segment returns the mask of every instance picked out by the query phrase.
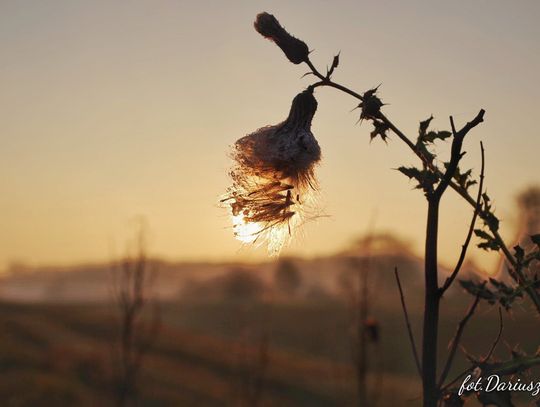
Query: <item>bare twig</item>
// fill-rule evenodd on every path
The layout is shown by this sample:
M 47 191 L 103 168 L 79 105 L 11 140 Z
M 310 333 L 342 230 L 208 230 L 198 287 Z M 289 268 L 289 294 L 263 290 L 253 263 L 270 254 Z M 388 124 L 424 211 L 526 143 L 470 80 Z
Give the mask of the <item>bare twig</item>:
M 248 346 L 248 337 L 238 343 L 238 361 L 239 377 L 238 388 L 236 389 L 238 401 L 237 402 L 238 406 L 255 407 L 259 406 L 263 404 L 264 388 L 266 384 L 269 359 L 268 335 L 264 332 L 258 340 L 258 344 L 252 347 Z
M 454 116 L 450 116 L 449 118 L 451 126 L 451 129 L 454 136 L 456 135 L 457 131 L 455 125 L 455 123 L 453 117 Z
M 419 375 L 422 376 L 422 371 L 420 362 L 412 330 L 410 321 L 407 310 L 402 287 L 399 276 L 397 267 L 396 266 L 394 272 L 397 284 L 400 294 L 401 303 L 405 319 L 407 329 L 410 341 L 415 362 Z
M 450 344 L 450 351 L 444 368 L 439 381 L 438 387 L 440 388 L 443 384 L 447 377 L 453 362 L 454 357 L 457 350 L 465 327 L 467 323 L 474 313 L 476 309 L 480 299 L 480 295 L 478 294 L 469 308 L 466 314 L 463 318 L 459 323 L 455 334 Z
M 490 359 L 498 344 L 501 338 L 503 330 L 503 320 L 501 307 L 499 306 L 498 310 L 499 318 L 499 328 L 498 333 L 489 351 L 485 357 L 483 358 L 482 363 L 484 363 Z
M 451 275 L 447 278 L 445 282 L 439 291 L 441 298 L 445 292 L 451 285 L 457 276 L 463 264 L 473 233 L 477 217 L 481 207 L 481 200 L 483 188 L 484 179 L 485 163 L 485 157 L 483 144 L 484 143 L 480 142 L 481 152 L 481 168 L 478 192 L 475 209 L 473 215 L 468 232 L 467 236 L 461 250 L 460 256 L 456 265 Z
M 434 193 L 436 197 L 440 198 L 450 183 L 458 167 L 459 162 L 463 155 L 461 151 L 464 139 L 470 130 L 482 122 L 485 113 L 484 109 L 481 109 L 475 118 L 471 121 L 465 124 L 463 128 L 457 132 L 455 132 L 455 126 L 452 124 L 453 134 L 454 136 L 452 142 L 450 162 L 444 174 Z M 453 123 L 453 119 L 451 116 L 451 123 Z
M 503 322 L 502 311 L 500 306 L 498 310 L 499 316 L 499 329 L 496 337 L 488 353 L 482 359 L 480 363 L 484 363 L 488 361 L 491 357 L 501 339 L 503 330 Z M 474 370 L 475 366 L 473 366 L 466 369 L 455 377 L 455 378 L 441 388 L 441 391 L 445 391 L 449 388 L 460 379 L 466 375 Z
M 116 299 L 120 318 L 119 322 L 120 334 L 117 353 L 120 359 L 116 388 L 116 404 L 120 407 L 124 407 L 136 403 L 138 381 L 143 364 L 143 360 L 156 338 L 160 324 L 158 307 L 154 309 L 151 325 L 142 323 L 142 314 L 148 307 L 148 291 L 151 281 L 155 276 L 155 270 L 149 267 L 145 250 L 144 233 L 142 225 L 137 237 L 137 246 L 138 253 L 133 257 L 127 256 L 122 260 L 119 268 L 114 267 Z
M 447 384 L 440 388 L 442 393 L 448 389 L 454 384 L 467 374 L 472 372 L 474 369 L 474 367 L 470 367 L 468 368 L 459 374 Z
M 371 306 L 370 285 L 369 287 L 372 238 L 373 218 L 372 219 L 367 234 L 367 238 L 362 245 L 365 255 L 361 258 L 353 258 L 353 264 L 357 270 L 358 286 L 357 301 L 352 305 L 356 307 L 355 336 L 354 352 L 355 356 L 354 360 L 355 364 L 357 378 L 358 406 L 365 406 L 368 402 L 367 375 L 369 367 L 370 361 L 368 354 L 368 328 L 366 324 L 369 316 Z

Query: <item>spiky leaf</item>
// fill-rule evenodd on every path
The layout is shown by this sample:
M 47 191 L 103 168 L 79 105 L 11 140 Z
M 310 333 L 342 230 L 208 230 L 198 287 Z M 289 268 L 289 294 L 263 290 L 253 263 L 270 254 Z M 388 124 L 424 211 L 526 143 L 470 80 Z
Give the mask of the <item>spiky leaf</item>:
M 415 179 L 417 182 L 416 189 L 422 189 L 427 192 L 432 191 L 434 184 L 438 182 L 439 178 L 437 174 L 434 173 L 428 169 L 420 169 L 413 167 L 399 167 L 398 170 L 405 175 L 410 179 Z
M 433 119 L 433 115 L 432 115 L 427 119 L 425 120 L 420 122 L 419 127 L 419 136 L 418 138 L 420 139 L 424 137 L 428 129 L 430 124 Z
M 388 137 L 387 132 L 389 130 L 389 126 L 385 123 L 379 120 L 374 119 L 373 124 L 374 128 L 370 134 L 370 141 L 371 141 L 378 136 L 380 136 L 382 140 L 386 142 Z
M 433 143 L 437 140 L 444 140 L 451 136 L 451 132 L 447 131 L 429 131 L 421 137 L 422 141 L 426 143 Z

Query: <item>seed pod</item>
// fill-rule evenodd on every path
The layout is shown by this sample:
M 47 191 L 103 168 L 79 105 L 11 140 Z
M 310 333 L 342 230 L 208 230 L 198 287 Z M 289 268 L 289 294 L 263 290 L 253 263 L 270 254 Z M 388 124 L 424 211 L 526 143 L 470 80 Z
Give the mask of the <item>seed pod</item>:
M 266 38 L 271 40 L 282 49 L 289 61 L 295 64 L 299 64 L 308 60 L 309 50 L 307 44 L 291 35 L 283 28 L 275 17 L 268 13 L 264 12 L 257 15 L 254 25 L 257 32 L 258 32 Z
M 270 254 L 278 254 L 300 219 L 306 216 L 313 200 L 313 193 L 318 188 L 314 173 L 315 165 L 320 161 L 321 153 L 320 148 L 311 130 L 311 121 L 318 106 L 311 88 L 294 97 L 289 115 L 286 120 L 276 125 L 264 127 L 236 141 L 231 154 L 234 164 L 230 173 L 233 183 L 221 202 L 230 208 L 235 236 L 244 243 L 252 243 L 261 239 L 266 240 Z

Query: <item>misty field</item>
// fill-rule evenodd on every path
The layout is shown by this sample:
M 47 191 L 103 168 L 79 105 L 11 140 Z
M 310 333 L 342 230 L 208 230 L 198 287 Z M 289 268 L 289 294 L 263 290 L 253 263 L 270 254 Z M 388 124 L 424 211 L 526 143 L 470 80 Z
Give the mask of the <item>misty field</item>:
M 177 300 L 170 296 L 159 302 L 161 328 L 145 359 L 137 384 L 137 404 L 143 406 L 179 406 L 254 405 L 247 390 L 257 384 L 256 404 L 262 406 L 342 406 L 357 405 L 356 378 L 353 361 L 354 324 L 346 292 L 338 292 L 346 275 L 355 276 L 355 270 L 348 270 L 342 258 L 337 257 L 311 262 L 295 260 L 300 278 L 276 281 L 278 263 L 244 267 L 241 273 L 236 266 L 224 266 L 211 277 L 194 282 L 190 273 L 176 270 L 184 278 L 160 282 L 162 287 L 178 285 Z M 41 285 L 46 296 L 31 302 L 3 302 L 0 307 L 0 364 L 2 371 L 0 398 L 7 406 L 66 405 L 88 406 L 114 405 L 115 375 L 114 343 L 118 333 L 118 312 L 105 298 L 84 303 L 62 300 L 62 294 L 50 288 L 62 285 L 66 292 L 90 285 L 99 273 L 95 268 L 41 274 Z M 368 385 L 378 406 L 420 405 L 421 388 L 415 370 L 393 274 L 386 266 L 397 258 L 373 259 L 377 273 L 371 283 L 374 294 L 371 315 L 380 324 L 378 340 L 369 344 L 369 364 Z M 540 334 L 533 329 L 524 309 L 517 308 L 505 316 L 504 340 L 529 352 L 533 352 L 540 339 Z M 481 351 L 497 334 L 497 312 L 491 307 L 482 307 L 462 342 L 471 355 Z M 421 296 L 416 295 L 419 285 L 414 259 L 401 258 L 401 264 L 409 264 L 408 273 L 404 273 L 403 283 L 415 331 L 420 329 Z M 460 298 L 461 292 L 454 290 L 444 299 L 449 311 L 441 325 L 442 336 L 450 337 L 467 306 Z M 21 284 L 25 273 L 4 280 L 4 290 Z M 463 355 L 459 355 L 455 371 L 462 369 L 467 363 Z M 309 273 L 309 267 L 318 263 L 325 266 L 323 270 Z M 505 356 L 510 351 L 502 345 L 496 355 Z

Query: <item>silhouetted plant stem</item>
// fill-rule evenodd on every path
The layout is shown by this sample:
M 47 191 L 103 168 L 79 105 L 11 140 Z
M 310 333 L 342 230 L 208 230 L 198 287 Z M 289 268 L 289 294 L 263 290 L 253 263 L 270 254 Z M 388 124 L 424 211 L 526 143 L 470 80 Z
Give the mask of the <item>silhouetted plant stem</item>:
M 422 378 L 424 407 L 437 407 L 439 401 L 447 405 L 463 405 L 463 396 L 448 389 L 444 383 L 451 369 L 466 324 L 472 317 L 482 297 L 491 302 L 499 301 L 507 309 L 515 298 L 526 292 L 540 313 L 540 293 L 536 292 L 537 279 L 528 279 L 527 267 L 538 255 L 538 250 L 527 253 L 520 245 L 514 246 L 515 254 L 510 252 L 499 234 L 499 220 L 495 215 L 488 195 L 483 191 L 484 169 L 484 149 L 481 143 L 482 165 L 477 198 L 473 199 L 467 190 L 477 182 L 471 179 L 471 169 L 463 173 L 459 169 L 465 135 L 483 121 L 485 112 L 482 108 L 475 117 L 458 131 L 451 116 L 450 121 L 452 132 L 428 130 L 433 116 L 420 122 L 417 140 L 409 138 L 390 121 L 380 110 L 384 104 L 377 93 L 378 87 L 359 93 L 331 80 L 332 74 L 339 64 L 340 54 L 335 55 L 331 64 L 323 75 L 314 65 L 309 58 L 310 53 L 307 44 L 288 33 L 274 16 L 264 12 L 256 16 L 255 29 L 266 38 L 272 41 L 282 50 L 289 61 L 295 64 L 306 63 L 311 70 L 306 75 L 314 75 L 319 81 L 310 85 L 306 91 L 313 97 L 314 88 L 324 86 L 335 88 L 359 100 L 360 120 L 370 121 L 373 125 L 371 139 L 379 137 L 385 142 L 390 131 L 408 146 L 422 162 L 422 167 L 398 167 L 398 171 L 417 182 L 416 188 L 423 190 L 428 205 L 425 244 L 424 269 L 425 286 L 422 353 L 421 364 L 418 357 L 397 271 L 396 276 L 408 330 L 417 366 Z M 449 355 L 437 382 L 437 357 L 440 301 L 444 293 L 454 282 L 463 264 L 473 233 L 480 237 L 479 247 L 486 250 L 501 251 L 510 265 L 508 272 L 517 284 L 517 288 L 509 287 L 504 283 L 493 279 L 488 280 L 496 289 L 495 293 L 486 288 L 487 281 L 481 284 L 462 280 L 462 286 L 476 298 L 459 324 L 450 345 Z M 440 288 L 438 282 L 438 235 L 440 202 L 449 186 L 474 208 L 472 220 L 457 263 L 453 271 Z M 540 362 L 540 353 L 532 357 L 516 354 L 510 362 L 487 363 L 499 340 L 502 332 L 502 318 L 500 314 L 501 327 L 496 339 L 484 361 L 468 356 L 469 360 L 484 373 L 489 372 L 505 375 L 517 374 Z M 435 160 L 437 156 L 430 149 L 434 142 L 452 137 L 450 161 L 440 168 Z M 477 217 L 481 218 L 489 231 L 474 228 Z M 540 247 L 540 234 L 530 235 L 532 242 Z M 485 404 L 490 402 L 478 395 L 478 400 Z M 360 345 L 366 339 L 360 335 Z M 366 375 L 359 368 L 359 376 Z M 357 360 L 362 361 L 365 353 Z
M 366 320 L 367 321 L 369 310 L 368 291 L 369 269 L 368 260 L 364 259 L 361 263 L 358 274 L 359 280 L 359 288 L 361 292 L 358 304 L 359 319 L 357 324 L 358 350 L 356 365 L 358 380 L 357 379 L 358 399 L 358 406 L 367 406 L 367 382 L 366 384 L 368 366 L 367 349 Z
M 448 357 L 443 369 L 443 371 L 440 378 L 438 387 L 440 388 L 443 384 L 447 377 L 450 370 L 457 350 L 466 325 L 474 313 L 478 304 L 480 299 L 480 295 L 478 294 L 469 308 L 466 314 L 463 318 L 458 325 L 456 332 L 450 344 L 450 348 Z
M 144 359 L 156 338 L 160 324 L 158 308 L 154 308 L 150 325 L 142 321 L 144 311 L 149 308 L 149 289 L 155 274 L 149 267 L 145 249 L 145 240 L 143 223 L 137 236 L 137 251 L 135 258 L 128 255 L 120 263 L 120 267 L 113 265 L 114 287 L 119 314 L 119 331 L 118 347 L 119 361 L 116 391 L 116 405 L 120 407 L 132 406 L 137 404 L 139 378 Z
M 439 388 L 437 382 L 437 357 L 439 310 L 441 296 L 454 280 L 462 263 L 472 234 L 470 230 L 464 245 L 460 259 L 451 277 L 441 290 L 438 285 L 438 230 L 440 201 L 449 185 L 461 194 L 470 198 L 475 209 L 472 223 L 474 228 L 474 222 L 479 211 L 479 199 L 473 200 L 465 189 L 451 180 L 457 170 L 459 162 L 463 155 L 462 150 L 464 138 L 470 130 L 483 121 L 484 110 L 480 110 L 476 117 L 457 132 L 452 117 L 451 121 L 453 134 L 451 158 L 447 168 L 444 173 L 436 167 L 432 163 L 408 137 L 402 132 L 385 116 L 379 112 L 376 118 L 384 123 L 420 158 L 424 165 L 439 177 L 440 181 L 435 189 L 431 191 L 426 190 L 428 205 L 425 248 L 425 293 L 423 331 L 422 360 L 421 372 L 423 384 L 423 393 L 424 407 L 436 407 L 439 397 Z M 363 96 L 341 85 L 335 83 L 330 80 L 329 75 L 325 76 L 319 73 L 310 61 L 308 62 L 313 74 L 320 79 L 313 87 L 322 86 L 330 86 L 342 91 L 362 101 Z M 482 190 L 480 186 L 479 197 Z M 445 370 L 450 368 L 446 365 Z M 471 317 L 472 312 L 467 319 Z
M 485 168 L 485 153 L 483 143 L 480 141 L 481 153 L 481 169 L 479 179 L 479 184 L 477 198 L 475 208 L 466 238 L 461 251 L 460 256 L 453 271 L 440 289 L 440 296 L 443 296 L 446 290 L 450 287 L 457 276 L 463 264 L 473 233 L 478 214 L 481 209 L 481 203 L 483 188 Z
M 422 370 L 413 333 L 405 301 L 403 290 L 399 276 L 397 267 L 396 266 L 394 272 L 399 291 L 400 297 L 401 302 L 409 338 L 411 344 L 413 355 L 419 376 L 422 377 Z
M 356 334 L 357 344 L 356 354 L 357 387 L 358 395 L 357 406 L 367 406 L 373 404 L 368 396 L 367 373 L 369 368 L 368 345 L 368 328 L 367 323 L 371 312 L 369 279 L 371 266 L 370 263 L 372 237 L 370 233 L 364 245 L 365 256 L 357 261 L 358 293 L 356 304 L 358 315 L 356 323 Z
M 438 294 L 438 270 L 437 257 L 438 225 L 440 197 L 432 196 L 428 201 L 428 209 L 426 233 L 425 254 L 425 261 L 424 265 L 425 273 L 425 290 L 422 355 L 422 371 L 423 393 L 424 406 L 429 407 L 435 407 L 438 399 L 438 392 L 436 380 L 438 329 L 440 296 Z
M 376 325 L 370 325 L 371 302 L 370 287 L 370 266 L 371 234 L 366 234 L 367 238 L 362 241 L 361 253 L 358 257 L 354 256 L 349 259 L 353 270 L 356 283 L 351 282 L 350 300 L 349 302 L 351 318 L 351 343 L 352 359 L 356 377 L 357 399 L 355 405 L 362 406 L 368 406 L 374 404 L 374 394 L 369 394 L 367 383 L 367 374 L 369 370 L 372 357 L 369 351 L 370 342 L 376 345 L 378 341 L 378 330 Z
M 502 311 L 501 307 L 499 306 L 498 310 L 499 322 L 499 329 L 496 337 L 489 351 L 483 360 L 485 362 L 489 360 L 493 354 L 501 338 L 504 326 L 503 322 Z
M 540 314 L 540 297 L 533 287 L 528 286 L 526 278 L 521 269 L 500 235 L 497 229 L 492 226 L 489 221 L 486 224 L 492 234 L 493 238 L 499 246 L 505 258 L 514 270 L 510 275 L 517 283 L 522 284 L 526 287 L 526 292 L 535 306 L 538 313 Z M 389 119 L 381 112 L 380 112 L 377 118 L 383 122 L 403 142 L 408 146 L 411 151 L 420 159 L 425 166 L 439 176 L 444 176 L 443 172 L 432 164 L 415 144 Z M 361 101 L 363 100 L 363 95 L 331 80 L 329 76 L 325 76 L 320 73 L 309 59 L 305 62 L 309 67 L 313 75 L 321 80 L 312 85 L 313 88 L 324 86 L 335 88 Z M 455 191 L 468 203 L 476 209 L 477 204 L 477 200 L 472 197 L 467 190 L 452 180 L 450 175 L 447 186 L 449 186 Z M 485 221 L 489 219 L 492 214 L 481 209 L 477 215 Z
M 418 149 L 414 143 L 380 112 L 378 112 L 376 118 L 386 124 L 421 160 L 426 168 L 428 168 L 439 177 L 440 181 L 434 190 L 430 189 L 425 190 L 428 206 L 425 247 L 425 289 L 421 373 L 423 386 L 423 406 L 428 407 L 436 407 L 439 399 L 439 388 L 437 382 L 437 358 L 439 314 L 440 299 L 442 294 L 438 285 L 438 236 L 439 208 L 441 199 L 448 186 L 452 185 L 452 178 L 456 172 L 459 162 L 463 155 L 461 151 L 464 138 L 468 132 L 483 120 L 484 110 L 481 110 L 475 118 L 460 130 L 456 131 L 452 118 L 451 120 L 453 132 L 452 149 L 449 165 L 444 173 L 434 166 L 431 161 Z M 312 86 L 330 86 L 343 91 L 362 101 L 363 96 L 331 81 L 328 74 L 326 77 L 319 73 L 308 59 L 307 63 L 314 75 L 322 80 Z M 474 205 L 476 212 L 478 206 L 475 200 Z

